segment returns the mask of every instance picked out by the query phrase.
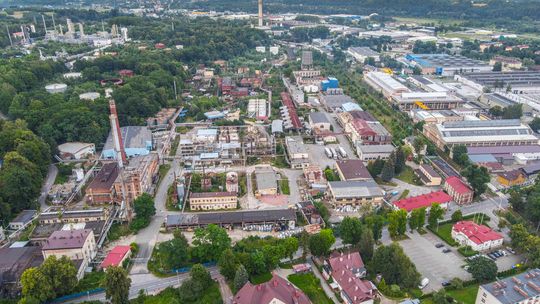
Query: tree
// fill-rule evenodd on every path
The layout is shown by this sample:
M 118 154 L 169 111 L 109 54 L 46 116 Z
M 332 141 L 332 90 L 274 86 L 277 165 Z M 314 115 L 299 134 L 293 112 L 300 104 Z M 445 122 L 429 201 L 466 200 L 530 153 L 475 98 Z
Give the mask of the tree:
M 37 268 L 33 267 L 28 269 L 24 271 L 21 277 L 22 293 L 26 298 L 31 298 L 36 299 L 40 302 L 44 302 L 55 297 L 55 293 L 51 286 L 48 278 Z
M 333 234 L 331 229 L 323 229 L 317 234 L 311 236 L 309 242 L 309 247 L 312 254 L 316 256 L 323 256 L 327 254 L 334 243 L 335 242 L 335 238 Z
M 527 246 L 526 242 L 529 235 L 529 233 L 526 227 L 522 224 L 514 224 L 516 225 L 512 225 L 509 234 L 511 241 L 512 247 L 517 250 L 524 251 Z
M 293 237 L 289 237 L 285 239 L 283 243 L 284 247 L 285 253 L 289 258 L 291 260 L 293 259 L 294 255 L 298 250 L 299 246 L 299 241 L 297 238 Z
M 501 117 L 503 114 L 503 109 L 499 106 L 495 106 L 491 108 L 490 108 L 488 112 L 493 116 L 497 117 Z
M 233 280 L 236 273 L 236 271 L 238 267 L 238 263 L 234 254 L 231 249 L 228 249 L 223 252 L 218 262 L 219 270 L 220 268 L 220 273 L 228 280 Z
M 406 165 L 405 163 L 406 161 L 406 155 L 402 146 L 401 146 L 396 150 L 395 157 L 395 174 L 397 174 L 401 173 L 404 169 Z
M 390 157 L 384 164 L 381 174 L 381 179 L 386 182 L 387 182 L 391 181 L 394 176 L 395 170 L 395 166 L 392 157 Z
M 466 166 L 470 163 L 469 160 L 467 153 L 467 147 L 464 145 L 456 145 L 452 150 L 452 157 L 453 161 L 462 166 Z
M 375 241 L 373 237 L 373 233 L 371 230 L 367 229 L 363 229 L 361 235 L 358 245 L 359 247 L 359 251 L 364 261 L 370 261 L 373 255 L 375 243 Z
M 237 270 L 234 279 L 234 287 L 236 290 L 240 290 L 248 281 L 249 276 L 244 266 L 242 265 L 240 265 Z
M 484 256 L 480 256 L 473 259 L 469 262 L 469 267 L 468 271 L 470 272 L 473 278 L 481 282 L 490 281 L 494 280 L 496 278 L 498 269 L 496 263 L 492 260 Z
M 506 107 L 503 111 L 502 118 L 505 119 L 519 119 L 523 115 L 522 104 L 516 104 Z
M 184 235 L 180 233 L 175 233 L 173 239 L 165 242 L 159 243 L 157 247 L 156 253 L 156 257 L 159 261 L 160 265 L 163 269 L 170 270 L 178 269 L 187 265 L 189 261 L 190 257 L 189 250 L 189 245 Z
M 535 117 L 529 124 L 529 125 L 534 132 L 538 132 L 539 129 L 540 131 L 540 119 L 539 117 Z
M 490 180 L 490 175 L 485 167 L 481 167 L 477 165 L 470 165 L 460 173 L 466 178 L 468 182 L 474 190 L 475 196 L 478 196 L 484 193 L 487 189 L 487 184 Z
M 128 276 L 127 272 L 121 267 L 112 266 L 107 268 L 105 278 L 105 287 L 106 299 L 111 301 L 111 303 L 116 304 L 129 304 L 129 291 L 131 284 L 131 280 Z
M 135 213 L 135 217 L 130 226 L 133 230 L 137 231 L 148 226 L 150 223 L 151 218 L 155 213 L 156 211 L 154 203 L 154 199 L 148 193 L 144 193 L 140 196 L 134 200 L 133 204 Z
M 299 242 L 299 246 L 301 246 L 303 250 L 302 254 L 304 258 L 307 254 L 309 249 L 309 242 L 310 236 L 308 232 L 304 230 L 303 229 L 301 233 L 300 233 L 298 238 Z
M 407 221 L 407 211 L 406 211 L 402 209 L 398 209 L 400 210 L 395 210 L 391 212 L 388 216 L 389 228 L 390 235 L 394 237 L 403 235 L 406 231 Z
M 379 157 L 374 161 L 370 161 L 367 166 L 367 168 L 371 176 L 375 178 L 376 177 L 381 173 L 385 163 L 386 162 Z
M 184 281 L 184 283 L 180 286 L 179 291 L 180 300 L 187 302 L 193 302 L 201 298 L 206 290 L 212 285 L 212 279 L 207 269 L 200 264 L 194 264 L 190 271 L 190 278 Z
M 384 224 L 384 218 L 380 215 L 373 214 L 365 217 L 364 218 L 365 224 L 366 222 L 367 227 L 371 229 L 373 233 L 373 237 L 375 241 L 378 241 L 382 236 L 382 231 Z
M 454 303 L 453 299 L 452 298 L 448 296 L 445 289 L 443 288 L 433 294 L 433 303 L 436 304 L 450 304 Z
M 340 235 L 344 243 L 347 244 L 355 245 L 359 242 L 362 231 L 362 226 L 361 221 L 357 218 L 349 217 L 345 217 L 341 223 L 339 227 Z
M 421 154 L 421 152 L 424 148 L 425 147 L 425 143 L 424 139 L 418 136 L 417 135 L 414 139 L 413 144 L 414 152 L 418 154 Z
M 451 218 L 452 221 L 455 222 L 459 221 L 463 219 L 462 211 L 458 209 L 457 211 L 456 209 L 456 211 L 452 213 Z
M 409 226 L 411 230 L 414 230 L 423 227 L 425 223 L 426 209 L 424 208 L 418 208 L 412 210 L 409 217 Z
M 428 225 L 432 228 L 433 228 L 437 227 L 438 221 L 443 218 L 444 212 L 445 212 L 443 208 L 437 203 L 433 203 L 430 209 L 428 219 Z
M 77 283 L 77 271 L 71 260 L 65 256 L 63 256 L 59 259 L 54 256 L 49 256 L 39 268 L 42 273 L 49 279 L 50 284 L 55 292 L 57 296 L 68 294 L 73 291 Z
M 402 288 L 415 288 L 420 282 L 420 275 L 417 271 L 415 266 L 405 254 L 400 246 L 396 243 L 393 243 L 387 246 L 381 246 L 376 249 L 372 261 L 372 267 L 376 273 L 380 273 L 384 279 L 386 283 L 390 285 L 395 284 L 399 285 Z
M 498 72 L 502 71 L 502 63 L 499 61 L 497 61 L 493 66 L 492 71 Z
M 195 229 L 192 243 L 194 247 L 193 250 L 193 254 L 198 257 L 200 261 L 216 261 L 220 254 L 231 246 L 231 240 L 228 235 L 226 230 L 214 224 L 210 224 L 205 228 L 199 228 Z

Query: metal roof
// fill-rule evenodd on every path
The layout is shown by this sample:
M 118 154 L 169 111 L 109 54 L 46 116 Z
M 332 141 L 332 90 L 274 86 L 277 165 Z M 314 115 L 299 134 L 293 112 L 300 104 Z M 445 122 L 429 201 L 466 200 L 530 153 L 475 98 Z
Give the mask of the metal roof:
M 189 226 L 215 224 L 236 224 L 260 222 L 286 221 L 295 220 L 296 216 L 295 211 L 291 209 L 279 209 L 277 210 L 257 210 L 228 212 L 204 213 L 188 213 L 167 215 L 166 222 L 166 226 L 170 227 L 173 226 Z

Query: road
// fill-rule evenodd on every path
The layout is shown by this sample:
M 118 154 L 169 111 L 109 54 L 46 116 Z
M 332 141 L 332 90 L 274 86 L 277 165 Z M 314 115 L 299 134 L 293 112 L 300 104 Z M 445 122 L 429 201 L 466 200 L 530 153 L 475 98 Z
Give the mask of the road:
M 39 201 L 41 211 L 47 210 L 48 206 L 46 203 L 47 196 L 49 191 L 54 183 L 55 180 L 58 173 L 58 171 L 57 167 L 53 164 L 50 164 L 48 170 L 47 175 L 43 185 L 42 186 L 40 197 L 38 199 L 38 203 Z
M 132 299 L 137 297 L 140 290 L 144 290 L 148 294 L 156 294 L 168 287 L 179 287 L 182 282 L 189 278 L 189 272 L 187 273 L 183 273 L 175 276 L 164 278 L 157 278 L 152 275 L 141 274 L 137 275 L 130 275 L 132 282 L 129 293 L 129 298 Z M 81 303 L 87 301 L 99 301 L 104 302 L 106 301 L 105 292 L 102 292 L 65 302 L 68 303 Z M 217 267 L 210 267 L 209 270 L 211 275 L 215 280 L 220 276 Z

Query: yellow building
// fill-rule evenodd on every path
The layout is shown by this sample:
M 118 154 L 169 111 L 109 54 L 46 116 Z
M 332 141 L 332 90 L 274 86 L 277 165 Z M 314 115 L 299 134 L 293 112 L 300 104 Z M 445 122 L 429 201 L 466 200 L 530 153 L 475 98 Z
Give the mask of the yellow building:
M 190 208 L 191 211 L 206 210 L 214 210 L 233 209 L 237 209 L 237 194 L 234 192 L 208 192 L 206 193 L 191 193 L 189 198 Z
M 513 171 L 502 172 L 504 173 L 499 173 L 497 177 L 498 182 L 503 185 L 509 187 L 517 185 L 523 184 L 526 180 L 525 174 L 520 170 L 511 170 Z

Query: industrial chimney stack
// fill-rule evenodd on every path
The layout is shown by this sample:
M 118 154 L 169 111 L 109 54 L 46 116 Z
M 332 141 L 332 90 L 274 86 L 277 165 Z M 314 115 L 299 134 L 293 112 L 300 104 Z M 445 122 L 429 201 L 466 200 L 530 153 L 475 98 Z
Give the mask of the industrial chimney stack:
M 263 26 L 263 2 L 262 0 L 258 0 L 258 26 L 261 27 Z
M 127 159 L 123 143 L 121 131 L 120 127 L 115 103 L 113 99 L 109 99 L 110 112 L 110 116 L 111 130 L 113 137 L 116 155 L 120 154 L 118 161 L 119 167 L 121 168 L 127 163 Z

